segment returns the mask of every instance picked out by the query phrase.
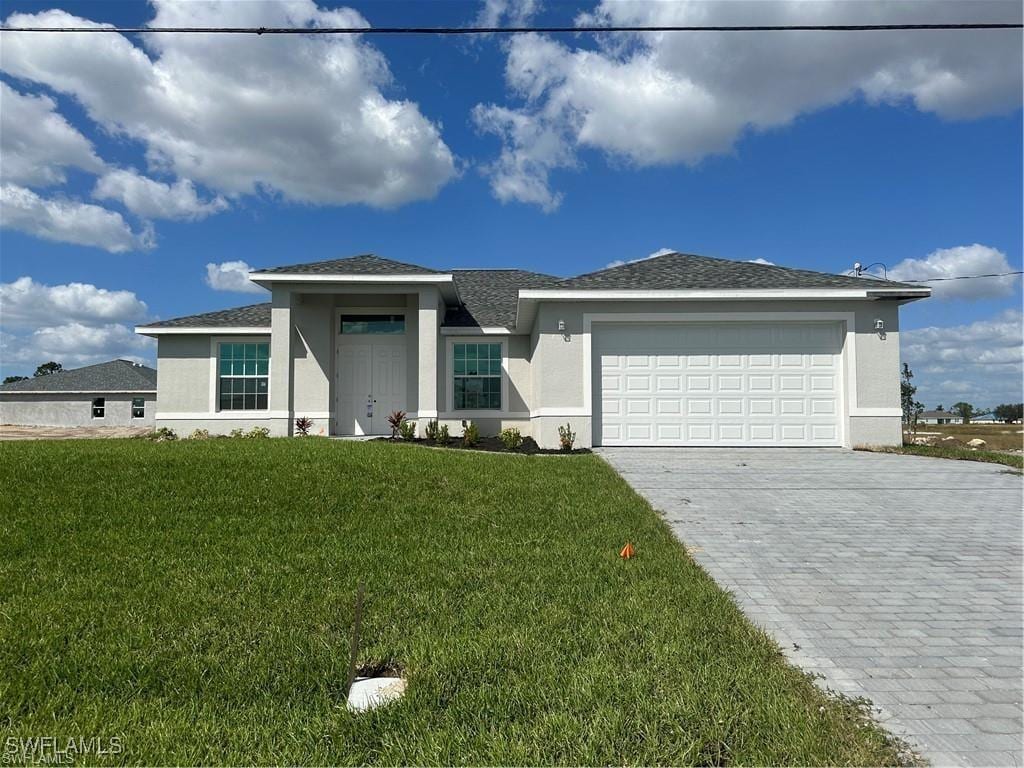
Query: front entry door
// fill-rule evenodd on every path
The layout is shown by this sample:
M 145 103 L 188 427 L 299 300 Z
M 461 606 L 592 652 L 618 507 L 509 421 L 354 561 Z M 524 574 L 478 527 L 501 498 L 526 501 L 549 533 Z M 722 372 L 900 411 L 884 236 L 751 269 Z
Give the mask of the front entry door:
M 385 435 L 391 432 L 387 419 L 391 412 L 406 409 L 406 347 L 404 337 L 393 338 L 364 336 L 360 338 L 342 338 L 338 345 L 337 388 L 339 423 L 339 435 Z

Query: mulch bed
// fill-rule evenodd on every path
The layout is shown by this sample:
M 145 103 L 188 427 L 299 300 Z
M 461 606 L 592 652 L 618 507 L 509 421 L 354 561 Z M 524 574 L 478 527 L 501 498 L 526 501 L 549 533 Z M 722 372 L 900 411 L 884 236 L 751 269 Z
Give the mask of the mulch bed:
M 377 438 L 381 441 L 392 442 L 411 443 L 430 447 L 476 451 L 533 455 L 546 455 L 589 454 L 592 450 L 585 448 L 574 449 L 570 452 L 557 449 L 541 449 L 531 437 L 524 437 L 522 446 L 515 450 L 508 450 L 497 436 L 492 437 L 481 437 L 475 445 L 470 447 L 464 445 L 461 438 L 453 437 L 449 445 L 442 445 L 438 442 L 421 438 L 416 438 L 412 440 L 394 440 L 388 437 Z

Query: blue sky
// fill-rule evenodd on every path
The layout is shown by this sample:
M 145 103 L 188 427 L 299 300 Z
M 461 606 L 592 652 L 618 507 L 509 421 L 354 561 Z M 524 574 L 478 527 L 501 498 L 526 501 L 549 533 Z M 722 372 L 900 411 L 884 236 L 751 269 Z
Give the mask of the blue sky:
M 62 143 L 4 126 L 4 227 L 0 232 L 0 372 L 27 374 L 54 356 L 71 366 L 121 356 L 153 360 L 153 349 L 127 332 L 136 322 L 260 301 L 263 295 L 222 289 L 238 283 L 209 277 L 207 266 L 236 262 L 259 267 L 371 252 L 432 267 L 519 267 L 568 276 L 668 248 L 733 259 L 764 259 L 781 265 L 843 273 L 855 262 L 882 262 L 904 279 L 1022 269 L 1022 134 L 1019 32 L 887 39 L 795 39 L 780 43 L 718 35 L 712 40 L 623 40 L 603 45 L 581 36 L 517 39 L 399 38 L 328 41 L 310 57 L 294 56 L 303 39 L 198 39 L 157 48 L 134 37 L 108 50 L 97 34 L 75 47 L 33 38 L 33 47 L 6 45 L 0 63 L 6 112 L 66 121 Z M 1021 398 L 1021 282 L 1013 278 L 946 283 L 933 299 L 909 305 L 902 314 L 904 356 L 918 372 L 919 395 L 929 407 L 965 398 L 982 406 Z M 470 24 L 476 21 L 571 23 L 585 12 L 607 21 L 664 22 L 672 4 L 566 4 L 491 2 L 294 4 L 289 18 L 312 19 L 330 9 L 352 8 L 372 25 Z M 196 3 L 4 3 L 6 21 L 59 9 L 82 19 L 124 25 L 188 20 L 200 25 L 227 18 L 224 7 L 198 13 Z M 1018 4 L 918 4 L 930 14 L 1020 20 Z M 774 21 L 797 19 L 807 6 L 708 4 L 706 19 L 748 11 Z M 245 90 L 247 101 L 199 121 L 187 119 L 192 100 Z M 888 14 L 883 6 L 816 3 L 827 21 Z M 333 130 L 367 102 L 376 105 L 368 122 L 340 135 Z M 73 235 L 52 229 L 53 204 L 82 222 Z M 318 62 L 333 52 L 359 72 L 339 79 Z M 164 94 L 146 92 L 153 70 L 180 80 Z M 230 12 L 265 16 L 274 3 L 238 3 Z M 273 157 L 283 141 L 304 150 L 292 160 Z M 307 82 L 316 99 L 297 94 L 295 84 Z M 94 229 L 89 245 L 66 242 Z

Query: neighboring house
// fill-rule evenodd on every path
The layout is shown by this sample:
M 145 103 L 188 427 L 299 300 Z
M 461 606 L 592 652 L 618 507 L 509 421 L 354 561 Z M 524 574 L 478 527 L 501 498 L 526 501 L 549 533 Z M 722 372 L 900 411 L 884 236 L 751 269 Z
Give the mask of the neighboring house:
M 79 426 L 153 426 L 157 393 L 157 371 L 141 364 L 121 359 L 0 385 L 0 424 L 74 427 Z
M 949 411 L 939 411 L 924 411 L 919 414 L 918 419 L 918 424 L 946 425 L 953 424 L 962 424 L 963 420 L 961 416 Z
M 458 436 L 464 421 L 475 421 L 485 435 L 513 425 L 545 447 L 558 446 L 558 426 L 570 423 L 580 445 L 852 446 L 858 444 L 901 444 L 898 306 L 931 295 L 927 287 L 672 253 L 565 279 L 513 269 L 438 271 L 369 255 L 253 271 L 250 280 L 271 290 L 272 302 L 157 322 L 135 329 L 158 339 L 159 384 L 156 423 L 186 433 L 198 427 L 219 433 L 263 424 L 275 435 L 291 434 L 296 416 L 314 420 L 313 434 L 389 434 L 388 412 L 404 410 L 422 432 L 427 420 L 440 419 Z

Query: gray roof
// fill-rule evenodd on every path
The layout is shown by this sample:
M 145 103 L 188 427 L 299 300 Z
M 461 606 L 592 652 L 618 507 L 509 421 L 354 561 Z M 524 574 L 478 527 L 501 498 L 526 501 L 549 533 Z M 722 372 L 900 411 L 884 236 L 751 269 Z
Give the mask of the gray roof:
M 607 268 L 562 281 L 560 288 L 578 290 L 594 289 L 627 290 L 700 290 L 731 289 L 841 288 L 848 287 L 864 288 L 869 281 L 885 287 L 912 288 L 921 287 L 895 282 L 884 282 L 868 278 L 839 275 L 744 261 L 737 261 L 678 253 L 671 253 Z
M 402 275 L 447 274 L 420 266 L 383 258 L 370 254 L 365 254 L 352 257 L 268 268 L 254 271 L 259 274 L 299 274 L 322 275 Z
M 947 410 L 940 411 L 934 410 L 928 410 L 920 412 L 919 416 L 921 418 L 961 418 L 961 415 Z
M 368 255 L 259 270 L 264 274 L 291 273 L 334 275 L 375 275 L 388 276 L 425 274 L 452 275 L 463 305 L 447 309 L 444 325 L 454 327 L 501 326 L 512 328 L 515 324 L 519 289 L 611 290 L 684 290 L 830 288 L 921 288 L 915 285 L 747 262 L 676 253 L 670 253 L 568 278 L 563 278 L 517 269 L 459 269 L 443 272 Z M 198 328 L 245 327 L 270 328 L 270 302 L 153 322 L 143 328 L 194 327 Z
M 519 289 L 537 289 L 558 287 L 562 279 L 546 275 L 518 269 L 459 269 L 452 271 L 456 287 L 463 302 L 462 306 L 448 308 L 443 325 L 458 327 L 515 327 Z
M 157 373 L 155 369 L 123 359 L 118 359 L 107 362 L 0 385 L 0 392 L 151 392 L 156 390 Z
M 212 328 L 229 327 L 239 327 L 270 328 L 271 322 L 271 303 L 267 302 L 234 308 L 180 317 L 154 322 L 141 327 L 145 328 L 206 327 Z

